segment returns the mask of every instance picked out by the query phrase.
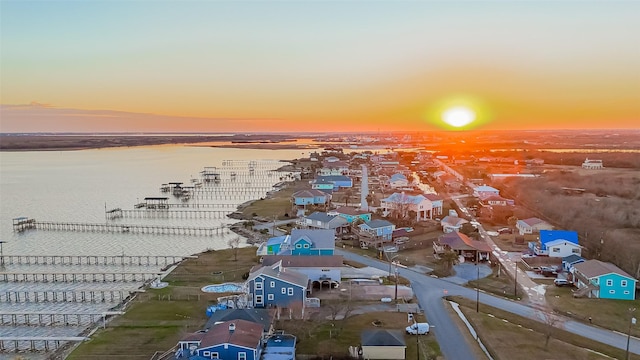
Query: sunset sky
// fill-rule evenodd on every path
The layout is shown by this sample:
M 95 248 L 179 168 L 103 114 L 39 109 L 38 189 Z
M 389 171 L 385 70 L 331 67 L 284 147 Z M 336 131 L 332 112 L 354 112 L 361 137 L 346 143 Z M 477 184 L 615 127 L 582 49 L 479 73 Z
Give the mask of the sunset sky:
M 182 131 L 186 132 L 353 131 L 429 130 L 443 128 L 440 114 L 451 106 L 465 105 L 477 113 L 477 120 L 468 128 L 489 129 L 605 128 L 640 128 L 640 1 L 358 1 L 67 1 L 1 1 L 0 132 Z

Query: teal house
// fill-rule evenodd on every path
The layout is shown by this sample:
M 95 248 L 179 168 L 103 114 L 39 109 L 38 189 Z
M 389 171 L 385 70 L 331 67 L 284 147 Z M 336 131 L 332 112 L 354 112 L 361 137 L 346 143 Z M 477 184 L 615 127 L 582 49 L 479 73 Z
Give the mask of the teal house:
M 348 223 L 352 223 L 358 219 L 360 219 L 365 222 L 371 221 L 371 213 L 366 211 L 358 210 L 351 207 L 344 206 L 340 207 L 333 212 L 337 213 L 340 216 L 346 219 Z
M 309 190 L 301 190 L 296 192 L 292 195 L 294 204 L 299 206 L 312 205 L 323 205 L 329 202 L 331 195 L 316 189 L 311 189 Z
M 596 260 L 590 260 L 573 265 L 573 273 L 574 283 L 578 288 L 575 294 L 581 294 L 591 298 L 627 300 L 635 300 L 636 285 L 637 280 L 613 264 Z
M 335 245 L 335 230 L 331 229 L 293 229 L 290 235 L 271 238 L 260 246 L 256 252 L 256 256 L 275 255 L 289 255 L 312 256 L 329 256 L 334 255 Z

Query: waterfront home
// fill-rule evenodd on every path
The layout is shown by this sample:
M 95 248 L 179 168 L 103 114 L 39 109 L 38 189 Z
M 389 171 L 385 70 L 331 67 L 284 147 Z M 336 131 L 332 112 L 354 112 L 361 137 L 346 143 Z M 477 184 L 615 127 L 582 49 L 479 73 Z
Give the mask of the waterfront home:
M 315 205 L 325 205 L 331 200 L 331 195 L 316 189 L 310 189 L 308 190 L 302 190 L 295 192 L 292 196 L 294 204 L 298 206 Z
M 256 252 L 256 256 L 275 255 L 306 255 L 310 256 L 315 255 L 333 255 L 335 248 L 335 231 L 328 229 L 293 229 L 290 235 L 286 235 L 277 237 L 273 237 L 261 244 Z
M 349 173 L 349 164 L 343 161 L 328 162 L 327 160 L 323 161 L 323 167 L 319 171 L 319 175 L 323 176 L 340 175 L 345 175 Z
M 393 188 L 404 188 L 408 186 L 409 185 L 409 181 L 405 175 L 400 173 L 396 173 L 391 176 L 389 180 L 389 186 Z
M 382 359 L 405 360 L 406 346 L 402 330 L 374 329 L 361 331 L 361 341 L 362 359 Z
M 205 326 L 205 329 L 209 329 L 218 323 L 227 321 L 240 320 L 244 320 L 262 325 L 262 333 L 264 336 L 273 332 L 273 322 L 274 316 L 267 309 L 245 308 L 240 308 L 238 309 L 228 309 L 218 310 L 212 313 Z
M 573 268 L 576 264 L 580 263 L 585 262 L 585 259 L 580 256 L 573 254 L 562 258 L 562 269 L 570 273 L 573 273 Z
M 323 178 L 321 179 L 317 179 L 313 180 L 310 182 L 311 186 L 312 189 L 317 190 L 330 194 L 332 194 L 335 189 L 335 183 L 332 181 Z
M 358 219 L 360 219 L 365 222 L 371 221 L 371 213 L 367 211 L 359 210 L 352 207 L 342 206 L 333 211 L 342 217 L 346 219 L 348 223 L 352 223 Z
M 279 263 L 271 266 L 263 266 L 251 272 L 247 280 L 248 296 L 248 301 L 251 306 L 255 308 L 266 308 L 275 307 L 292 309 L 293 308 L 300 309 L 303 313 L 306 300 L 307 289 L 309 282 L 308 276 L 297 271 L 283 267 Z
M 490 186 L 484 185 L 476 187 L 474 189 L 473 195 L 480 198 L 486 198 L 490 196 L 499 196 L 499 190 Z
M 275 255 L 279 253 L 282 245 L 289 235 L 285 235 L 281 236 L 269 238 L 266 242 L 264 242 L 260 245 L 257 251 L 257 256 L 270 255 Z
M 390 241 L 392 238 L 393 230 L 395 229 L 395 225 L 385 220 L 373 220 L 366 223 L 358 225 L 362 235 L 368 235 L 376 239 Z
M 329 229 L 334 230 L 334 234 L 339 234 L 346 233 L 349 227 L 348 222 L 344 217 L 342 217 L 335 213 L 315 212 L 307 216 L 299 218 L 296 222 L 297 226 L 308 228 L 325 229 Z
M 333 183 L 333 191 L 337 190 L 341 188 L 349 188 L 353 187 L 353 182 L 351 178 L 347 176 L 341 175 L 331 175 L 327 176 L 317 176 L 315 180 L 312 181 L 312 186 L 315 184 L 320 184 Z
M 466 260 L 474 262 L 485 261 L 489 260 L 489 256 L 491 249 L 488 244 L 482 241 L 473 240 L 464 234 L 456 231 L 441 235 L 437 240 L 433 242 L 434 254 L 438 255 L 443 253 L 446 251 L 453 251 L 460 256 L 463 256 Z
M 389 215 L 400 218 L 406 218 L 409 214 L 412 210 L 416 215 L 415 221 L 421 221 L 434 218 L 434 206 L 431 200 L 429 200 L 424 194 L 414 195 L 410 195 L 403 193 L 395 193 L 381 200 L 381 206 L 384 216 L 389 216 Z M 443 211 L 441 205 L 436 211 L 440 213 Z
M 443 218 L 440 222 L 444 233 L 456 232 L 460 230 L 463 224 L 468 223 L 467 219 L 460 218 L 456 216 L 448 215 Z
M 563 258 L 572 254 L 580 256 L 582 248 L 579 244 L 578 235 L 576 231 L 556 230 L 540 230 L 540 240 L 537 242 L 529 242 L 529 249 L 536 255 L 540 256 L 561 257 Z
M 590 260 L 573 265 L 573 280 L 578 289 L 574 295 L 575 296 L 585 295 L 590 298 L 614 299 L 625 300 L 635 300 L 635 293 L 637 280 L 613 264 L 596 260 Z
M 515 227 L 519 230 L 519 234 L 522 235 L 538 233 L 541 230 L 552 230 L 553 226 L 545 221 L 534 217 L 535 218 L 530 218 L 522 220 L 518 220 Z
M 215 324 L 207 331 L 205 331 L 189 334 L 181 339 L 178 344 L 177 358 L 190 358 L 197 356 L 203 359 L 218 359 L 259 360 L 262 347 L 262 325 L 248 321 L 238 319 Z
M 314 288 L 321 288 L 325 286 L 330 287 L 335 287 L 341 282 L 341 269 L 343 265 L 343 257 L 339 255 L 327 256 L 309 256 L 276 255 L 272 256 L 266 256 L 262 258 L 262 266 L 270 266 L 277 265 L 284 268 L 291 269 L 306 275 Z

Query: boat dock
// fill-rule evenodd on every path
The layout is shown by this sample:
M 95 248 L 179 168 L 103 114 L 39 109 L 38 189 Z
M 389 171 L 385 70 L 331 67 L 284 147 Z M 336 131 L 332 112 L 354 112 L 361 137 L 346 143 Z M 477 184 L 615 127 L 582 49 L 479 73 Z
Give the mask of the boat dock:
M 79 342 L 89 340 L 89 337 L 26 337 L 4 336 L 0 336 L 0 352 L 6 352 L 10 351 L 14 352 L 25 351 L 29 351 L 33 352 L 38 351 L 48 351 L 57 349 L 67 342 Z
M 121 302 L 133 291 L 121 290 L 107 290 L 85 289 L 55 290 L 51 289 L 49 290 L 41 290 L 37 291 L 31 290 L 16 290 L 0 292 L 0 302 L 18 303 L 29 302 L 39 303 L 44 302 Z
M 130 281 L 135 282 L 143 282 L 157 278 L 164 274 L 161 272 L 2 272 L 0 275 L 0 282 L 90 282 L 115 282 L 117 281 L 126 282 Z
M 154 225 L 124 224 L 83 223 L 67 222 L 37 221 L 33 219 L 28 219 L 33 221 L 29 223 L 33 225 L 28 229 L 70 231 L 93 232 L 130 233 L 144 234 L 177 235 L 211 236 L 224 234 L 229 232 L 227 226 L 211 227 L 186 227 L 176 226 Z M 27 229 L 20 226 L 16 227 L 14 223 L 14 231 L 21 232 Z
M 5 326 L 16 326 L 20 325 L 33 326 L 85 326 L 100 321 L 104 321 L 106 317 L 125 314 L 124 312 L 116 311 L 109 311 L 98 313 L 73 313 L 51 312 L 0 312 L 0 325 Z
M 234 211 L 233 209 L 221 210 L 180 210 L 176 211 L 164 210 L 146 210 L 142 209 L 124 210 L 117 208 L 116 209 L 108 210 L 106 214 L 107 219 L 127 218 L 131 218 L 176 219 L 174 218 L 183 219 L 222 219 L 227 217 L 227 215 Z
M 197 258 L 197 256 L 172 256 L 174 255 L 162 256 L 134 255 L 118 255 L 114 256 L 110 255 L 49 255 L 3 255 L 2 257 L 5 265 L 77 265 L 119 265 L 156 266 L 162 266 L 174 264 L 188 258 Z

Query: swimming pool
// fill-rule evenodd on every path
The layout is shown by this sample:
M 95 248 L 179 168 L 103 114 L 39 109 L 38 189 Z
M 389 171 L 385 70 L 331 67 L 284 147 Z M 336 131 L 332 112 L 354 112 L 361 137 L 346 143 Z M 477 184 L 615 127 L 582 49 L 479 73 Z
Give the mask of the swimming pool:
M 232 283 L 222 283 L 224 284 L 207 285 L 200 289 L 204 292 L 211 293 L 242 293 L 244 288 L 242 284 Z

